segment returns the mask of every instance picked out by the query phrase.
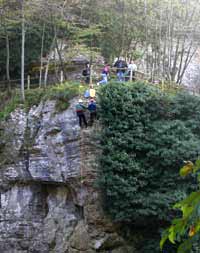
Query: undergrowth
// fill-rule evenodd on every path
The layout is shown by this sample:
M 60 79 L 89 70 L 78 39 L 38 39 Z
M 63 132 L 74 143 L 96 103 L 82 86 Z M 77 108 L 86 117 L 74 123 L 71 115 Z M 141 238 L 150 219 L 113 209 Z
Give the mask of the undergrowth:
M 20 94 L 20 90 L 16 90 L 9 94 L 1 92 L 0 95 L 1 104 L 0 109 L 0 120 L 3 120 L 7 118 L 10 114 L 12 112 L 18 107 L 23 108 L 28 111 L 31 107 L 35 105 L 37 106 L 41 101 L 50 100 L 56 100 L 56 110 L 60 112 L 67 109 L 69 105 L 69 100 L 83 93 L 83 92 L 86 88 L 87 87 L 81 85 L 78 83 L 70 82 L 66 82 L 68 83 L 65 83 L 50 87 L 46 89 L 37 88 L 35 89 L 26 90 L 25 93 L 25 101 L 23 104 L 22 102 Z

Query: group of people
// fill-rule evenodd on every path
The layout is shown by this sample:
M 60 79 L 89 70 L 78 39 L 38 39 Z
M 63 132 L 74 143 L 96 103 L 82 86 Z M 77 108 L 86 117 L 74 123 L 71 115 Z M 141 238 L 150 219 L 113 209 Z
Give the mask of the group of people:
M 116 73 L 117 71 L 117 75 L 118 81 L 122 82 L 124 81 L 128 81 L 131 74 L 132 71 L 132 77 L 134 81 L 135 75 L 135 71 L 137 71 L 137 66 L 132 59 L 129 63 L 128 65 L 125 60 L 123 58 L 119 58 L 114 64 L 115 65 L 113 66 L 117 68 Z
M 117 80 L 121 82 L 126 81 L 128 81 L 130 78 L 131 72 L 132 74 L 132 80 L 136 79 L 135 78 L 135 71 L 137 71 L 137 66 L 133 60 L 131 60 L 127 65 L 127 63 L 124 59 L 120 57 L 121 58 L 117 59 L 113 65 L 114 69 L 115 67 L 116 69 Z M 108 79 L 110 72 L 110 65 L 107 63 L 106 62 L 101 72 L 101 78 L 102 78 L 98 83 L 97 81 L 97 85 L 107 84 L 108 83 Z M 86 68 L 83 70 L 82 74 L 85 78 L 85 81 L 88 85 L 90 81 L 90 67 L 89 62 L 87 65 L 86 63 Z
M 92 126 L 97 116 L 96 109 L 96 103 L 94 99 L 92 98 L 91 98 L 87 106 L 85 106 L 82 99 L 79 99 L 79 100 L 76 106 L 76 112 L 79 119 L 79 125 L 82 129 L 84 123 L 84 125 L 87 129 L 88 124 L 85 114 L 86 110 L 88 110 L 90 114 L 90 125 Z
M 137 71 L 137 66 L 132 59 L 129 63 L 128 65 L 125 60 L 123 58 L 119 58 L 114 64 L 114 65 L 112 66 L 116 68 L 116 72 L 118 81 L 123 82 L 123 81 L 127 81 L 131 78 L 130 77 L 132 71 L 132 80 L 134 80 L 135 76 L 135 71 Z M 101 74 L 102 80 L 97 83 L 97 85 L 105 84 L 108 82 L 108 78 L 110 71 L 110 65 L 107 63 L 106 63 L 103 69 Z
M 82 99 L 79 99 L 79 100 L 76 106 L 76 112 L 79 119 L 79 124 L 82 129 L 83 125 L 87 128 L 88 124 L 85 114 L 86 110 L 88 110 L 90 114 L 90 125 L 93 125 L 94 121 L 95 120 L 97 116 L 97 112 L 96 103 L 93 97 L 95 97 L 95 94 L 91 95 L 91 91 L 95 90 L 93 89 L 89 89 L 91 90 L 86 90 L 84 97 L 86 98 L 90 97 L 90 100 L 87 106 L 85 105 L 84 104 Z M 125 60 L 123 58 L 119 58 L 114 64 L 113 67 L 116 68 L 116 73 L 118 81 L 122 82 L 124 81 L 128 81 L 132 71 L 132 76 L 134 80 L 134 78 L 137 67 L 134 61 L 130 61 L 128 65 Z M 96 84 L 98 85 L 107 84 L 109 75 L 110 73 L 110 65 L 106 62 L 101 73 L 102 80 L 101 80 Z M 91 72 L 90 65 L 91 64 L 87 63 L 85 68 L 81 74 L 85 77 L 85 81 L 88 85 L 90 82 L 90 76 Z

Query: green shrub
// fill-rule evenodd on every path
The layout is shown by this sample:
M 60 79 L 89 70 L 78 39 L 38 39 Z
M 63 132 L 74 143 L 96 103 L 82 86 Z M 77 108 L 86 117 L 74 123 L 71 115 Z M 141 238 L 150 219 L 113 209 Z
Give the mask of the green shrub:
M 54 99 L 58 102 L 56 104 L 56 108 L 58 111 L 62 111 L 67 109 L 69 105 L 69 100 L 76 96 L 77 96 L 83 91 L 84 87 L 77 83 L 63 83 L 65 84 L 58 85 L 51 88 L 48 93 L 47 97 L 50 99 Z
M 99 100 L 101 109 L 100 116 L 102 126 L 102 130 L 100 138 L 100 144 L 102 151 L 102 155 L 100 159 L 100 174 L 99 183 L 104 192 L 105 208 L 115 221 L 135 224 L 146 229 L 152 230 L 152 226 L 159 228 L 159 223 L 166 224 L 170 219 L 172 215 L 172 205 L 176 202 L 184 198 L 189 190 L 196 189 L 196 182 L 195 178 L 189 177 L 185 188 L 185 180 L 178 177 L 179 169 L 182 165 L 184 160 L 196 160 L 200 152 L 200 98 L 181 92 L 174 95 L 142 83 L 128 84 L 113 83 L 102 88 L 99 93 Z
M 26 109 L 27 111 L 34 105 L 38 105 L 42 100 L 46 100 L 50 99 L 56 100 L 56 108 L 58 111 L 62 111 L 67 109 L 69 105 L 69 100 L 83 93 L 83 92 L 86 88 L 77 83 L 71 82 L 73 83 L 66 83 L 50 87 L 46 89 L 41 89 L 39 88 L 27 90 L 25 92 L 25 103 L 23 104 L 21 100 L 20 91 L 18 90 L 12 93 L 8 96 L 7 97 L 5 93 L 0 93 L 0 98 L 2 102 L 2 104 L 0 108 L 0 120 L 6 119 L 10 114 L 13 111 L 20 105 L 21 107 Z
M 36 88 L 38 89 L 34 89 L 26 90 L 25 93 L 25 99 L 26 97 L 25 101 L 24 106 L 28 111 L 32 106 L 37 105 L 35 106 L 39 105 L 39 104 L 43 98 L 44 98 L 45 94 L 46 91 L 44 89 Z
M 20 97 L 15 93 L 13 94 L 11 94 L 8 98 L 7 95 L 5 99 L 5 97 L 1 96 L 2 102 L 0 113 L 0 120 L 3 120 L 7 118 L 10 114 L 12 112 L 16 109 L 17 105 L 18 107 L 20 103 Z

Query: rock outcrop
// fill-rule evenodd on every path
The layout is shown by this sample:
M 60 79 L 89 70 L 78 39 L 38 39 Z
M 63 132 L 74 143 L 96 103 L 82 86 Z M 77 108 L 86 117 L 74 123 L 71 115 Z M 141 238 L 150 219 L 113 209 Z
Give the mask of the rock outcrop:
M 28 252 L 37 253 L 92 253 L 96 252 L 123 253 L 135 253 L 134 249 L 127 246 L 124 240 L 116 231 L 116 227 L 105 215 L 102 209 L 99 192 L 95 187 L 95 182 L 97 175 L 97 168 L 95 160 L 98 153 L 93 139 L 92 128 L 80 130 L 74 108 L 75 98 L 68 109 L 60 114 L 55 111 L 55 101 L 42 102 L 38 107 L 34 107 L 27 113 L 21 108 L 12 113 L 7 121 L 1 123 L 0 130 L 0 247 L 0 253 L 24 253 Z

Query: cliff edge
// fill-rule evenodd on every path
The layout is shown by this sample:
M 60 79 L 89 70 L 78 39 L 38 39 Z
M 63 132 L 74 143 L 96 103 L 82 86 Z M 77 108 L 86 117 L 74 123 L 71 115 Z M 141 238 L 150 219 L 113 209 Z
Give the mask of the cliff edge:
M 56 112 L 55 101 L 41 102 L 39 106 L 32 107 L 29 112 L 19 108 L 12 113 L 8 119 L 0 124 L 0 239 L 0 253 L 24 253 L 28 252 L 49 253 L 92 253 L 97 252 L 108 253 L 134 253 L 133 248 L 127 247 L 125 241 L 117 232 L 116 226 L 103 213 L 99 191 L 94 187 L 97 176 L 97 169 L 96 158 L 98 153 L 93 136 L 94 128 L 80 130 L 74 108 L 78 98 L 74 98 L 71 102 L 69 108 L 61 113 Z

